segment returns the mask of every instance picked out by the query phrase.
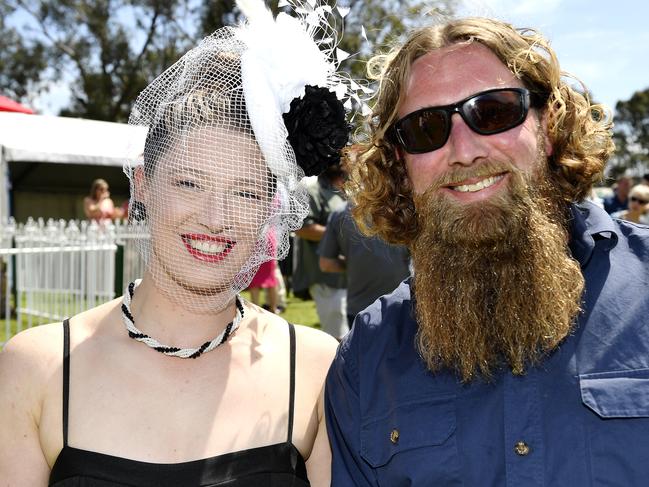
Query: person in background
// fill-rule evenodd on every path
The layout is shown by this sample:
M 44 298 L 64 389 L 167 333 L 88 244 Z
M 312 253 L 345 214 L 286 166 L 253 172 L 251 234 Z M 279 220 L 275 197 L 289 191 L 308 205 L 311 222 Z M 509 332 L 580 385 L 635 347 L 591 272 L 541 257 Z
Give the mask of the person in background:
M 410 274 L 409 267 L 410 260 L 407 248 L 400 245 L 392 245 L 375 236 L 371 237 L 365 236 L 359 229 L 353 219 L 350 206 L 347 202 L 343 208 L 333 212 L 329 218 L 324 236 L 318 247 L 320 269 L 324 272 L 339 273 L 347 273 L 347 317 L 350 330 L 356 315 L 381 296 L 391 292 Z M 344 151 L 346 167 L 351 167 L 356 164 L 357 147 L 351 146 Z
M 635 223 L 646 223 L 647 212 L 649 211 L 649 186 L 642 184 L 634 185 L 629 194 L 629 204 L 628 209 L 619 211 L 612 214 L 611 216 Z
M 537 31 L 486 18 L 458 18 L 417 30 L 393 51 L 368 62 L 380 86 L 368 122 L 371 137 L 350 176 L 349 196 L 358 225 L 390 242 L 409 245 L 413 261 L 413 277 L 360 313 L 339 347 L 326 381 L 326 417 L 333 455 L 332 487 L 404 486 L 531 487 L 566 486 L 647 486 L 649 465 L 649 228 L 615 219 L 585 199 L 601 177 L 613 148 L 610 112 L 588 100 L 587 88 L 574 89 L 572 80 L 566 78 L 548 41 Z
M 296 260 L 292 283 L 294 295 L 300 297 L 309 294 L 315 302 L 322 330 L 339 339 L 348 331 L 347 318 L 347 302 L 346 277 L 344 273 L 326 273 L 321 271 L 317 252 L 318 246 L 324 235 L 329 216 L 332 212 L 343 208 L 345 204 L 345 197 L 342 189 L 347 175 L 339 163 L 331 167 L 318 177 L 316 181 L 308 186 L 309 202 L 309 213 L 300 229 L 295 232 Z
M 266 291 L 266 301 L 267 309 L 273 313 L 278 313 L 278 295 L 277 264 L 275 259 L 262 263 L 249 285 L 248 289 L 251 295 L 251 300 L 256 306 L 261 306 L 260 298 L 260 292 L 262 289 Z M 268 245 L 273 255 L 276 255 L 276 249 L 277 245 L 273 234 L 269 232 L 268 239 Z
M 605 198 L 603 203 L 605 211 L 610 214 L 627 209 L 629 202 L 629 192 L 632 186 L 633 182 L 631 178 L 626 176 L 622 176 L 617 181 L 613 188 L 613 194 Z
M 86 218 L 100 222 L 110 221 L 117 218 L 121 218 L 123 213 L 122 209 L 115 206 L 110 194 L 108 183 L 103 179 L 95 179 L 92 184 L 90 190 L 90 194 L 84 198 L 84 211 Z
M 410 275 L 409 265 L 410 259 L 408 249 L 401 245 L 392 245 L 375 236 L 369 237 L 360 232 L 352 216 L 351 208 L 348 202 L 343 209 L 334 212 L 330 215 L 324 237 L 321 241 L 318 249 L 320 270 L 329 273 L 345 273 L 347 277 L 347 313 L 348 325 L 350 330 L 356 315 L 380 297 L 391 292 L 405 279 Z

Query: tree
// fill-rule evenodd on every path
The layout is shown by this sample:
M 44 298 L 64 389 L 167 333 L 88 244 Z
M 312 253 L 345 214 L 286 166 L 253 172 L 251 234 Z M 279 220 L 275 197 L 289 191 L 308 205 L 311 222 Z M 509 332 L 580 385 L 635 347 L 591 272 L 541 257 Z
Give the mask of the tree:
M 614 139 L 616 146 L 616 150 L 611 162 L 610 175 L 615 177 L 627 171 L 642 173 L 649 172 L 649 87 L 643 91 L 637 91 L 628 101 L 619 101 L 616 105 L 616 111 L 614 119 Z
M 70 105 L 61 111 L 61 115 L 112 121 L 126 121 L 138 93 L 150 82 L 204 36 L 223 26 L 237 24 L 240 15 L 235 6 L 234 0 L 0 0 L 0 89 L 21 101 L 48 87 L 49 83 L 71 78 L 72 99 Z M 366 60 L 373 51 L 397 38 L 411 28 L 431 20 L 423 14 L 430 10 L 430 3 L 423 0 L 339 0 L 337 6 L 350 9 L 344 23 L 340 22 L 340 31 L 345 30 L 339 48 L 354 56 L 342 66 L 358 78 L 364 76 Z M 454 0 L 435 1 L 438 13 L 451 13 Z M 270 0 L 270 6 L 275 14 L 279 11 L 278 0 Z M 363 25 L 370 43 L 364 42 L 361 33 Z M 11 17 L 14 25 L 4 20 Z M 335 0 L 325 0 L 333 6 Z
M 30 92 L 36 90 L 41 80 L 41 73 L 47 68 L 44 50 L 42 46 L 24 40 L 15 28 L 6 25 L 5 20 L 9 12 L 0 3 L 0 80 L 1 94 L 20 101 L 24 101 Z
M 340 5 L 348 7 L 350 10 L 345 22 L 345 31 L 340 48 L 356 56 L 359 63 L 352 64 L 351 71 L 355 76 L 360 77 L 365 76 L 365 61 L 373 55 L 388 49 L 413 29 L 429 24 L 437 17 L 445 17 L 453 14 L 455 2 L 451 0 L 438 0 L 434 2 L 422 0 L 348 0 L 339 2 Z M 362 34 L 363 29 L 367 37 L 367 43 Z
M 453 13 L 454 0 L 438 0 L 433 2 L 436 7 L 432 7 L 430 1 L 420 0 L 320 0 L 333 8 L 339 7 L 348 12 L 344 20 L 338 23 L 338 34 L 341 41 L 338 47 L 353 56 L 342 68 L 350 73 L 356 78 L 363 78 L 365 74 L 365 63 L 375 49 L 381 49 L 388 46 L 409 30 L 430 21 L 430 15 L 448 15 Z M 235 0 L 222 0 L 217 2 L 205 1 L 200 9 L 201 33 L 204 37 L 222 26 L 237 24 L 241 16 L 235 6 Z M 278 7 L 279 0 L 272 0 L 267 3 L 275 15 L 282 10 L 290 14 L 290 9 Z M 362 37 L 363 29 L 367 37 L 367 41 Z
M 4 39 L 7 34 L 13 35 L 17 48 L 12 52 L 1 54 L 0 59 L 3 86 L 14 86 L 12 91 L 19 99 L 27 97 L 26 88 L 39 82 L 59 80 L 66 74 L 74 79 L 71 87 L 72 95 L 71 105 L 62 111 L 62 115 L 112 121 L 125 121 L 136 96 L 155 76 L 172 63 L 194 42 L 193 36 L 185 31 L 179 21 L 189 9 L 185 0 L 0 0 L 0 11 L 19 13 L 26 24 L 19 28 L 0 25 L 0 37 Z M 21 79 L 20 68 L 28 62 L 32 69 L 24 72 Z

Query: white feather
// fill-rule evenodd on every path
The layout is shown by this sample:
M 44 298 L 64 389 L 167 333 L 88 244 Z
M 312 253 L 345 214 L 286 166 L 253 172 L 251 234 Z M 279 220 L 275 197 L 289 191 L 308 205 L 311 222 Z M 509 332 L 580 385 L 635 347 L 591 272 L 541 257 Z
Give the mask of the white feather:
M 330 62 L 325 53 L 321 51 L 313 38 L 313 34 L 319 26 L 322 19 L 317 11 L 313 10 L 297 18 L 281 13 L 274 20 L 271 12 L 262 0 L 237 0 L 238 7 L 247 18 L 247 22 L 238 30 L 240 39 L 248 46 L 244 56 L 254 58 L 254 63 L 261 67 L 270 88 L 277 100 L 279 108 L 283 114 L 288 111 L 292 100 L 303 95 L 305 85 L 328 87 L 329 80 L 336 67 Z
M 236 3 L 239 9 L 247 19 L 249 23 L 271 23 L 274 21 L 272 13 L 262 0 L 237 0 Z

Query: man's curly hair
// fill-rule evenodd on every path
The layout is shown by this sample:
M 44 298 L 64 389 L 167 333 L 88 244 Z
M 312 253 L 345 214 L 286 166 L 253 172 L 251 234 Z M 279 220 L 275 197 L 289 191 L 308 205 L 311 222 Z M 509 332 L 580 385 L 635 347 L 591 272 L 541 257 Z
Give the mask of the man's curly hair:
M 558 59 L 546 39 L 533 29 L 517 29 L 506 23 L 488 18 L 464 18 L 416 30 L 403 45 L 386 55 L 377 55 L 368 62 L 368 75 L 379 82 L 378 95 L 369 120 L 370 140 L 365 144 L 356 164 L 352 167 L 347 189 L 355 204 L 354 215 L 365 233 L 378 235 L 388 242 L 409 245 L 418 232 L 410 184 L 405 165 L 397 157 L 395 147 L 389 136 L 389 129 L 398 117 L 398 110 L 403 100 L 412 64 L 420 57 L 434 50 L 455 45 L 477 42 L 491 50 L 531 92 L 542 96 L 547 102 L 541 110 L 547 117 L 548 136 L 553 147 L 553 153 L 549 158 L 549 171 L 551 179 L 559 188 L 564 199 L 568 202 L 580 201 L 589 194 L 594 183 L 602 179 L 604 166 L 614 148 L 611 135 L 612 126 L 610 113 L 603 106 L 591 103 L 585 87 L 580 83 L 583 93 L 572 87 L 567 81 L 568 75 L 560 70 Z

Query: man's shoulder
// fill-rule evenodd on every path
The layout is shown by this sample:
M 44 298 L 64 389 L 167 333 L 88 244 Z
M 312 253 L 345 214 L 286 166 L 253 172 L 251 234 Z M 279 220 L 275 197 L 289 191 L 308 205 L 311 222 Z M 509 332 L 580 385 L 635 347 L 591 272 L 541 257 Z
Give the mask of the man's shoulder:
M 392 320 L 402 315 L 405 308 L 409 309 L 411 305 L 411 283 L 410 279 L 406 279 L 399 284 L 392 292 L 379 298 L 369 306 L 361 313 L 368 317 L 367 326 L 373 327 L 378 326 L 383 322 Z
M 409 328 L 416 328 L 416 324 L 412 316 L 411 290 L 410 279 L 406 279 L 391 293 L 380 297 L 364 310 L 357 315 L 351 330 L 343 341 L 343 347 L 348 348 L 361 342 L 364 353 L 371 349 L 382 348 L 395 341 L 400 334 Z

